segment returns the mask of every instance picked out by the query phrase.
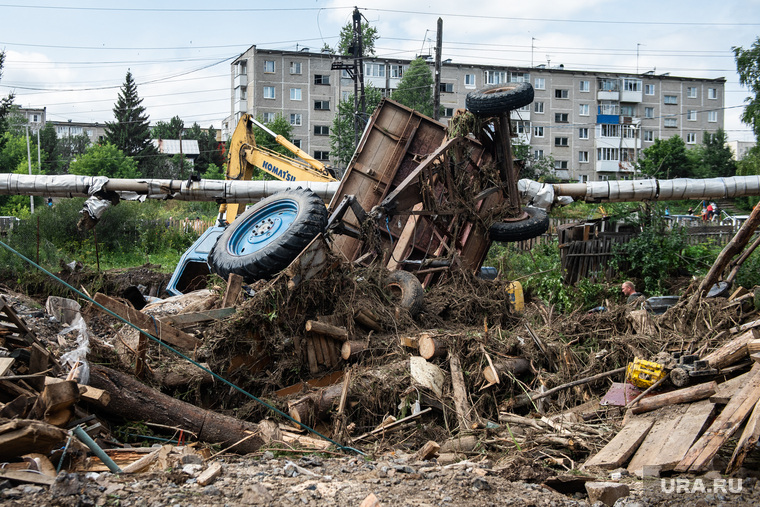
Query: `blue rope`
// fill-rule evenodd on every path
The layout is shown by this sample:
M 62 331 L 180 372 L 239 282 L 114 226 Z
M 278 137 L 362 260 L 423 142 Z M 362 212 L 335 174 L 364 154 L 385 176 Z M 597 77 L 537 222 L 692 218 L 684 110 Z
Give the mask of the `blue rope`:
M 157 338 L 98 303 L 63 280 L 51 273 L 5 243 L 0 240 L 0 245 L 47 275 L 60 283 L 86 300 L 97 306 L 104 311 L 140 332 L 161 346 L 169 350 L 178 356 L 188 361 L 195 366 L 211 375 L 216 379 L 234 389 L 272 411 L 343 450 L 355 452 L 363 456 L 365 454 L 355 448 L 344 446 L 295 419 L 273 406 L 269 404 L 215 373 L 200 364 Z

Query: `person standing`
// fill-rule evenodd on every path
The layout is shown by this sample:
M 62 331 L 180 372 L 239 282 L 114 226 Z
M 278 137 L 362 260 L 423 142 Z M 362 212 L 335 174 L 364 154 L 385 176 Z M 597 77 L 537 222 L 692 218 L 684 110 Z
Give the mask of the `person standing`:
M 627 297 L 626 303 L 630 304 L 643 295 L 642 293 L 636 291 L 635 286 L 632 281 L 624 281 L 621 286 L 621 291 L 623 295 Z

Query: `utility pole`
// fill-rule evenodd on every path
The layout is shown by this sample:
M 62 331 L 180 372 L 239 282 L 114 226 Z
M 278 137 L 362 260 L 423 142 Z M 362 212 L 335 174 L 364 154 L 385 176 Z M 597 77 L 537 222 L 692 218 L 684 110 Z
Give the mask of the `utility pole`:
M 29 130 L 28 125 L 25 125 L 26 134 L 27 150 L 28 170 L 30 177 L 32 174 L 31 158 L 30 149 Z M 34 212 L 34 197 L 30 195 L 30 208 L 32 215 Z
M 442 34 L 443 26 L 442 18 L 439 17 L 437 21 L 437 30 L 435 58 L 434 87 L 434 119 L 438 120 L 440 116 L 440 95 L 441 73 Z
M 345 70 L 354 82 L 354 129 L 355 145 L 358 145 L 359 139 L 359 133 L 363 131 L 363 123 L 366 116 L 366 109 L 364 83 L 363 76 L 363 42 L 361 22 L 361 15 L 357 6 L 355 7 L 352 18 L 353 22 L 352 44 L 349 48 L 354 60 L 352 66 L 340 61 L 334 61 L 331 65 L 331 70 Z

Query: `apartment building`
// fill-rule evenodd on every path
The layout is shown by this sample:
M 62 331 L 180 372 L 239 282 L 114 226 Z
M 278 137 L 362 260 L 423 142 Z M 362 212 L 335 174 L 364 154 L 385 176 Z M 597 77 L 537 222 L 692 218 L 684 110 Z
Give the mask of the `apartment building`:
M 634 175 L 634 165 L 642 150 L 652 145 L 655 139 L 678 135 L 691 147 L 700 143 L 704 132 L 713 133 L 724 125 L 724 78 L 708 79 L 678 77 L 651 72 L 632 74 L 567 70 L 562 65 L 550 68 L 542 65 L 533 68 L 505 67 L 457 63 L 447 60 L 442 63 L 440 89 L 443 114 L 441 121 L 446 122 L 458 108 L 464 108 L 467 93 L 487 85 L 514 82 L 530 82 L 535 90 L 534 103 L 511 113 L 520 143 L 529 144 L 535 157 L 554 157 L 556 177 L 570 181 L 592 181 L 629 178 Z M 231 63 L 231 113 L 223 127 L 223 134 L 229 137 L 242 113 L 250 113 L 269 122 L 280 113 L 293 125 L 293 142 L 320 160 L 329 160 L 329 135 L 338 102 L 353 93 L 353 81 L 345 70 L 331 70 L 332 62 L 340 57 L 326 53 L 314 53 L 305 48 L 298 52 L 260 49 L 253 46 Z M 388 95 L 397 87 L 410 61 L 385 58 L 364 58 L 364 81 Z

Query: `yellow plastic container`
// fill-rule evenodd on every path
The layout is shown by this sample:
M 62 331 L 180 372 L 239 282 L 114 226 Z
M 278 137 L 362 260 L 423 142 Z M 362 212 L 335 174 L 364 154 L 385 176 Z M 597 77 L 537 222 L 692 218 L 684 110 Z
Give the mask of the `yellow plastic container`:
M 626 380 L 638 388 L 645 389 L 651 386 L 659 380 L 667 375 L 662 365 L 658 363 L 635 358 L 633 362 L 629 363 L 626 370 Z
M 524 309 L 524 299 L 522 286 L 520 282 L 516 281 L 508 282 L 506 289 L 508 293 L 510 306 L 515 313 L 521 313 Z

